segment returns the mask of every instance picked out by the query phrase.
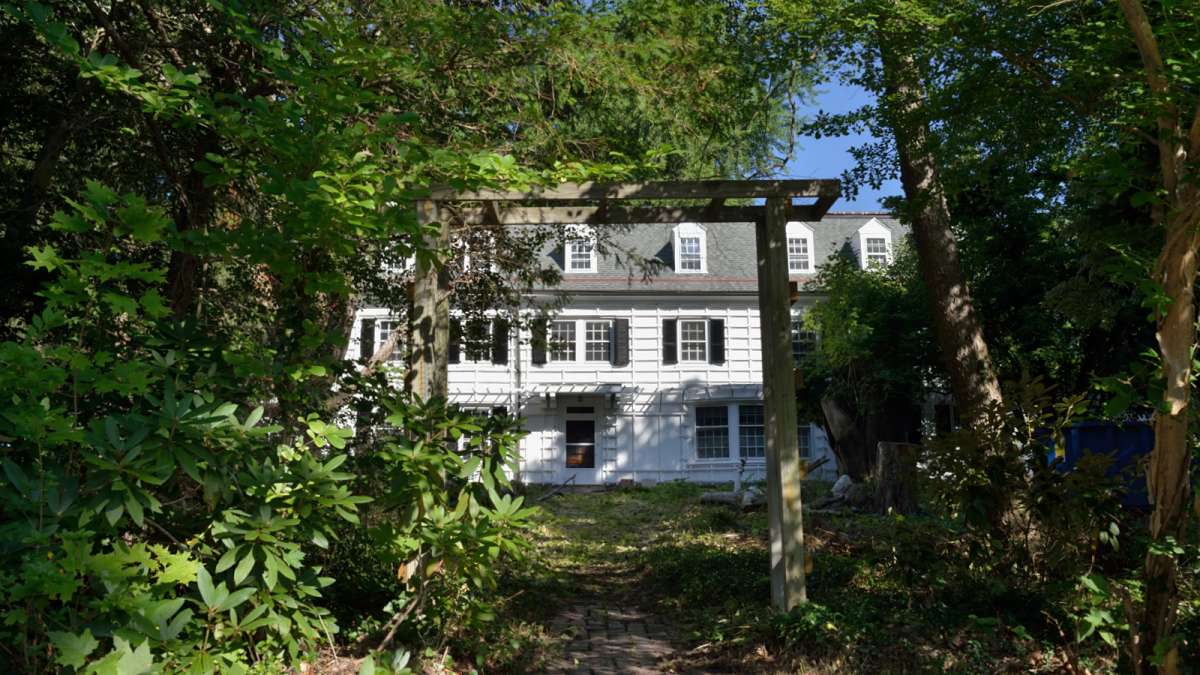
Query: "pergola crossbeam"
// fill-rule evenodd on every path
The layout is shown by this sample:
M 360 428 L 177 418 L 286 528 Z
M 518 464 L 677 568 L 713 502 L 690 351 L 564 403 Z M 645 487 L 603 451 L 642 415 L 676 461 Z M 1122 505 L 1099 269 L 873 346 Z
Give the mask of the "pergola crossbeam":
M 513 191 L 488 189 L 474 190 L 458 190 L 449 186 L 434 187 L 429 198 L 436 201 L 522 201 L 545 200 L 702 200 L 725 199 L 762 199 L 774 197 L 806 198 L 836 200 L 840 190 L 839 181 L 823 179 L 802 180 L 770 180 L 754 181 L 732 180 L 694 181 L 669 181 L 646 183 L 604 183 L 600 182 L 568 183 L 547 187 L 533 187 L 526 191 Z
M 615 224 L 700 222 L 711 223 L 753 223 L 763 219 L 765 211 L 763 206 L 726 206 L 718 205 L 669 207 L 665 206 L 629 206 L 608 204 L 571 206 L 515 206 L 500 202 L 484 202 L 483 206 L 465 207 L 456 210 L 448 205 L 445 210 L 453 213 L 457 221 L 465 225 L 490 224 L 494 225 Z M 814 222 L 820 220 L 823 213 L 816 205 L 790 206 L 787 212 L 788 220 Z

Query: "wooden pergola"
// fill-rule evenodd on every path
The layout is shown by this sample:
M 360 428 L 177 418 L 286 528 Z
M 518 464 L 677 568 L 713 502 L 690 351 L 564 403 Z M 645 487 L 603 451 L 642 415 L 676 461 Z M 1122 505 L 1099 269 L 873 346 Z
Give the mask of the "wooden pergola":
M 772 604 L 785 611 L 806 601 L 804 540 L 801 513 L 801 461 L 798 454 L 796 404 L 790 334 L 790 291 L 786 246 L 786 224 L 790 221 L 819 221 L 840 195 L 840 183 L 835 180 L 763 180 L 759 181 L 672 181 L 645 183 L 581 183 L 519 191 L 434 189 L 429 198 L 416 203 L 420 222 L 434 232 L 427 243 L 440 251 L 448 246 L 451 220 L 459 224 L 540 225 L 667 223 L 755 223 L 759 303 L 763 361 L 763 385 L 770 540 Z M 449 312 L 446 275 L 427 261 L 418 261 L 413 290 L 413 358 L 408 384 L 420 397 L 447 395 Z M 764 199 L 763 205 L 726 206 L 726 200 Z M 698 201 L 707 202 L 698 206 L 679 204 Z M 451 202 L 455 209 L 442 209 Z

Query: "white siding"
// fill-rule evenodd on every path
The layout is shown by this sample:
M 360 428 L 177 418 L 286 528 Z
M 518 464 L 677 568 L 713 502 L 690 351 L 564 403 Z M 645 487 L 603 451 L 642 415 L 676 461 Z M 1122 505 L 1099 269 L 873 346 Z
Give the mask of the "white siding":
M 661 297 L 614 295 L 578 298 L 558 313 L 558 318 L 627 319 L 630 327 L 629 364 L 618 368 L 606 362 L 554 362 L 533 366 L 529 331 L 513 336 L 507 365 L 465 361 L 449 366 L 450 399 L 465 405 L 493 406 L 504 405 L 512 412 L 519 402 L 529 435 L 521 442 L 521 477 L 528 482 L 559 482 L 573 474 L 564 466 L 563 413 L 568 404 L 591 405 L 596 409 L 596 482 L 610 482 L 626 479 L 729 481 L 737 475 L 739 463 L 736 457 L 725 461 L 697 461 L 691 411 L 696 402 L 684 400 L 701 395 L 706 387 L 744 385 L 737 390 L 756 392 L 750 397 L 720 399 L 714 405 L 761 399 L 762 359 L 757 301 L 755 296 Z M 663 365 L 662 327 L 664 319 L 724 319 L 725 333 L 725 363 L 682 362 Z M 814 426 L 813 459 L 831 453 L 823 431 Z M 609 395 L 582 394 L 584 386 L 608 385 L 621 391 L 611 406 Z M 745 480 L 765 479 L 765 468 L 761 462 L 747 464 Z M 359 324 L 357 320 L 346 357 L 359 358 Z M 543 392 L 566 387 L 579 391 L 552 397 L 548 409 Z M 386 318 L 385 310 L 363 310 L 358 317 Z M 823 478 L 835 471 L 830 461 L 818 474 Z

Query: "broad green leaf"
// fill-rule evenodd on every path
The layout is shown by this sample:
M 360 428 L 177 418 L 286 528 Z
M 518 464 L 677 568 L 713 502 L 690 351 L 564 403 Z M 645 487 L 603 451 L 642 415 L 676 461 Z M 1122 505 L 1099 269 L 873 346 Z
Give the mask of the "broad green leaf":
M 99 642 L 95 639 L 89 629 L 85 629 L 83 633 L 78 635 L 67 632 L 51 631 L 49 635 L 56 650 L 55 662 L 60 665 L 73 667 L 78 669 L 83 667 L 87 657 L 99 646 Z

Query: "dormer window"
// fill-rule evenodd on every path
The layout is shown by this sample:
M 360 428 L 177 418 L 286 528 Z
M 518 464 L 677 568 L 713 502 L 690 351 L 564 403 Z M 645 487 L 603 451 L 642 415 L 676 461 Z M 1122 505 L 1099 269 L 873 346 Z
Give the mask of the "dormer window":
M 884 266 L 888 263 L 887 246 L 887 242 L 885 238 L 879 237 L 865 237 L 864 252 L 867 267 L 874 265 Z
M 591 272 L 595 271 L 595 251 L 593 243 L 589 240 L 576 240 L 569 243 L 568 248 L 568 272 Z
M 677 226 L 674 231 L 675 269 L 676 273 L 705 273 L 707 269 L 706 255 L 707 251 L 706 242 L 706 233 L 703 227 L 694 223 L 684 223 Z
M 880 223 L 877 219 L 873 218 L 859 229 L 859 244 L 858 248 L 861 266 L 864 269 L 888 266 L 892 261 L 892 246 L 891 231 Z
M 814 272 L 813 251 L 813 231 L 803 223 L 793 221 L 788 223 L 786 231 L 787 237 L 787 245 L 788 267 L 789 273 L 797 274 L 808 274 Z
M 573 226 L 568 229 L 568 238 L 565 247 L 565 258 L 564 265 L 566 273 L 591 273 L 597 271 L 597 262 L 595 240 L 594 236 L 590 229 L 585 226 Z

